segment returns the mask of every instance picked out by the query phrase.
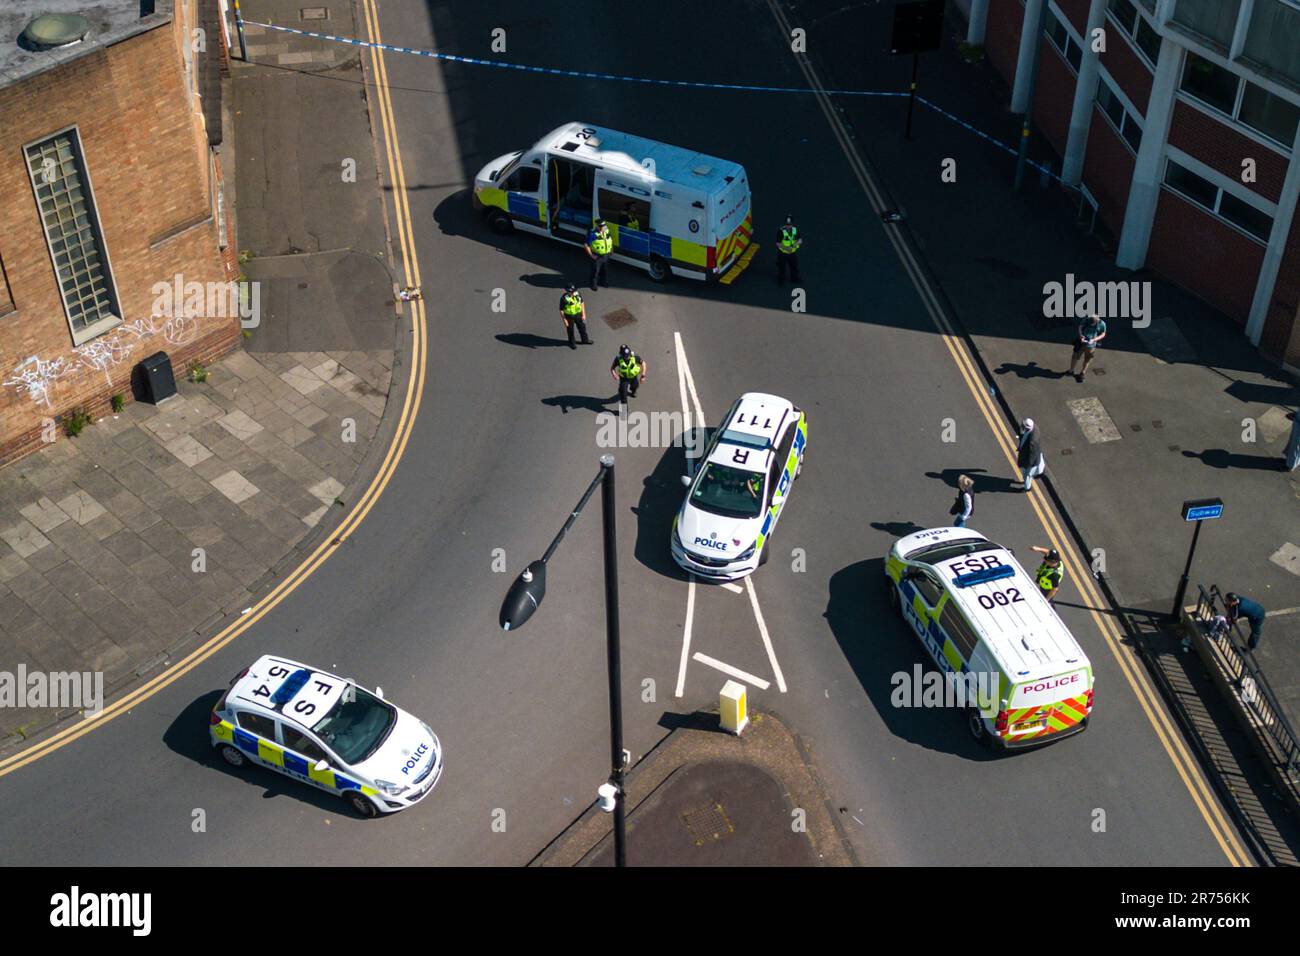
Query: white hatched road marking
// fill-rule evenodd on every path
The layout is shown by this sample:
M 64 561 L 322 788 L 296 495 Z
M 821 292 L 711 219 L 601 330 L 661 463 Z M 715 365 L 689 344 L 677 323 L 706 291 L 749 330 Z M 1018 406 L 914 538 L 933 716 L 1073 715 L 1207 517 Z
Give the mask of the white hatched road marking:
M 770 682 L 720 661 L 707 655 L 697 652 L 692 657 L 697 661 L 712 667 L 732 677 L 763 690 L 770 688 Z

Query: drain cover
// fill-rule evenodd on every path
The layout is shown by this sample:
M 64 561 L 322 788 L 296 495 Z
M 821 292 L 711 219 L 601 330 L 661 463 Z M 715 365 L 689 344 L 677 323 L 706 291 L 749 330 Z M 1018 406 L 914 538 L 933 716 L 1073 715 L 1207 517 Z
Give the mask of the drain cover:
M 604 315 L 603 319 L 610 329 L 615 330 L 622 328 L 637 321 L 630 311 L 623 309 L 618 309 Z
M 710 842 L 716 842 L 733 833 L 734 829 L 721 804 L 714 803 L 705 807 L 682 814 L 682 818 L 696 846 L 702 846 Z
M 300 9 L 300 18 L 305 21 L 310 20 L 324 20 L 329 18 L 329 10 L 325 7 L 309 7 Z

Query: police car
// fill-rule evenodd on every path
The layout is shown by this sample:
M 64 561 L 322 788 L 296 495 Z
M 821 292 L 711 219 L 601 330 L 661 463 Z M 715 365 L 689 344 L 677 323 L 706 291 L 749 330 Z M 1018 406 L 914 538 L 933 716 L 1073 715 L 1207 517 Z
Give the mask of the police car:
M 702 456 L 703 465 L 694 477 L 684 476 L 682 482 L 690 489 L 673 523 L 671 554 L 678 565 L 691 573 L 714 580 L 731 580 L 747 575 L 767 561 L 766 547 L 781 515 L 792 484 L 801 471 L 808 433 L 807 415 L 787 400 L 771 394 L 753 392 L 742 395 L 727 413 Z
M 229 765 L 239 768 L 251 763 L 272 769 L 341 797 L 355 812 L 364 817 L 401 810 L 421 800 L 437 783 L 443 768 L 443 753 L 439 740 L 428 725 L 383 699 L 381 688 L 371 692 L 344 678 L 283 658 L 266 655 L 237 675 L 210 715 L 210 741 Z

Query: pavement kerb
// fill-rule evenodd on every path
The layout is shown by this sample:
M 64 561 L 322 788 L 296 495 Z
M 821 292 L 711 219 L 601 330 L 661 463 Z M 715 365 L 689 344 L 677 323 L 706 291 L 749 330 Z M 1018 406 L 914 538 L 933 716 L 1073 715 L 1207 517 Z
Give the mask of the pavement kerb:
M 860 864 L 849 840 L 825 795 L 825 789 L 803 741 L 772 712 L 751 712 L 751 725 L 739 738 L 717 728 L 717 711 L 699 711 L 673 719 L 681 722 L 628 771 L 626 779 L 626 813 L 630 823 L 634 812 L 684 767 L 714 759 L 725 759 L 750 764 L 770 774 L 784 789 L 795 805 L 808 810 L 808 837 L 826 866 L 856 866 Z M 529 862 L 528 866 L 551 867 L 578 867 L 612 837 L 612 817 L 593 802 L 586 810 Z M 781 766 L 778 758 L 781 752 L 797 756 L 796 767 Z

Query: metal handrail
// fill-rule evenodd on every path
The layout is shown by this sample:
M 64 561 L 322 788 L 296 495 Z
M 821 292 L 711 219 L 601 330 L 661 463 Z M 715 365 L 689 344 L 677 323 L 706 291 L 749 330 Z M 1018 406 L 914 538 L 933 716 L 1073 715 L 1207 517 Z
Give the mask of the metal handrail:
M 1224 598 L 1215 584 L 1208 589 L 1198 584 L 1199 596 L 1193 619 L 1204 627 L 1206 636 L 1215 641 L 1229 676 L 1237 690 L 1240 701 L 1257 725 L 1273 742 L 1282 757 L 1283 769 L 1286 774 L 1300 774 L 1300 740 L 1278 703 L 1278 699 L 1253 654 L 1247 650 L 1241 633 L 1234 622 L 1216 638 L 1210 626 L 1217 615 L 1225 613 L 1219 609 Z

